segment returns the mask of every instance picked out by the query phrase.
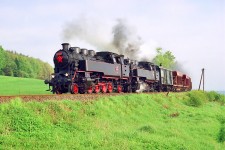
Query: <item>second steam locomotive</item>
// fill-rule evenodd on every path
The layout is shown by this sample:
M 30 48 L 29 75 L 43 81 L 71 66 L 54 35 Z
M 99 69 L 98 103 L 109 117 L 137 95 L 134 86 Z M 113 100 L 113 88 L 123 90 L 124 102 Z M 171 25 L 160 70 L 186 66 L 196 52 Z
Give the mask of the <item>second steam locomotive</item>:
M 55 53 L 53 60 L 55 65 L 54 72 L 50 80 L 45 80 L 45 83 L 52 87 L 52 92 L 57 94 L 66 93 L 78 94 L 91 93 L 96 93 L 103 92 L 101 93 L 122 92 L 139 92 L 162 91 L 187 91 L 191 90 L 192 86 L 191 78 L 188 76 L 178 71 L 173 71 L 154 64 L 150 62 L 144 61 L 140 61 L 125 59 L 123 55 L 119 55 L 115 53 L 106 51 L 97 53 L 93 50 L 81 49 L 78 47 L 70 47 L 69 43 L 63 43 L 62 48 Z

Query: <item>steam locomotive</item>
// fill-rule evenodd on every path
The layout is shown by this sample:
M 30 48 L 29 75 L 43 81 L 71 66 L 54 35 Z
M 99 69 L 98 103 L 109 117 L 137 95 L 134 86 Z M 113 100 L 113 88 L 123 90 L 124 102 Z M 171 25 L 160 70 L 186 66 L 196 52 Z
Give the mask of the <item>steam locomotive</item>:
M 97 53 L 93 50 L 81 49 L 78 47 L 70 47 L 69 43 L 63 43 L 62 48 L 55 53 L 53 60 L 55 65 L 54 72 L 52 75 L 50 80 L 45 80 L 45 84 L 49 84 L 49 88 L 52 92 L 57 94 L 68 93 L 68 92 L 73 94 L 96 93 L 103 92 L 101 93 L 122 92 L 129 92 L 172 91 L 188 91 L 192 89 L 192 83 L 190 77 L 180 72 L 170 70 L 146 61 L 142 61 L 130 60 L 129 58 L 125 59 L 123 55 L 119 55 L 115 53 L 106 51 L 98 52 Z

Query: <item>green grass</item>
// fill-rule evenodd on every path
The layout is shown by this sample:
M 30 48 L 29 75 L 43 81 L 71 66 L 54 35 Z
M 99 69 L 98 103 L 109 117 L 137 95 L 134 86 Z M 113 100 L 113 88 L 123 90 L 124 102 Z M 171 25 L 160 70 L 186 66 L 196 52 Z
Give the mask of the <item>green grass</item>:
M 7 76 L 0 76 L 0 95 L 18 95 L 41 94 L 52 94 L 48 91 L 46 91 L 48 88 L 48 86 L 44 84 L 44 81 L 42 80 L 26 78 L 11 77 Z
M 206 93 L 195 91 L 188 93 L 169 94 L 169 96 L 162 94 L 149 95 L 147 94 L 132 94 L 128 95 L 103 98 L 96 101 L 86 102 L 72 101 L 68 100 L 37 102 L 33 101 L 27 102 L 17 99 L 0 105 L 0 149 L 93 149 L 179 149 L 204 149 L 224 149 L 225 145 L 225 115 L 224 96 L 214 93 Z M 196 103 L 196 97 L 200 98 L 201 103 Z

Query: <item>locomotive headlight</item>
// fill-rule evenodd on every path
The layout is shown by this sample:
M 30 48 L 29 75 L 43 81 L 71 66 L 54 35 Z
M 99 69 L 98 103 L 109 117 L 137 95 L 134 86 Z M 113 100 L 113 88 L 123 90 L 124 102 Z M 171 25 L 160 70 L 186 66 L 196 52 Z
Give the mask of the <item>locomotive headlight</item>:
M 56 75 L 51 75 L 52 78 L 56 77 L 54 76 Z
M 67 73 L 65 73 L 66 78 L 69 74 Z

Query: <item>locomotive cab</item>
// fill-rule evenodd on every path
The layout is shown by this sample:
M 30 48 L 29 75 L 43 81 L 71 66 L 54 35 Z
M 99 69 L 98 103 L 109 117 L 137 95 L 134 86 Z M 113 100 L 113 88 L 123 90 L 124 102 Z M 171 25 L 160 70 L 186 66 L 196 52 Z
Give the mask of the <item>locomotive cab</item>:
M 116 63 L 124 65 L 125 64 L 124 61 L 124 55 L 117 55 L 119 56 L 115 56 L 116 62 Z
M 96 53 L 96 57 L 100 58 L 99 59 L 104 61 L 105 62 L 113 64 L 124 64 L 124 55 L 118 55 L 118 54 L 106 51 L 104 52 L 98 52 Z
M 155 65 L 153 63 L 144 61 L 142 61 L 138 63 L 138 66 L 147 70 L 151 70 L 149 71 L 154 70 L 155 70 Z

